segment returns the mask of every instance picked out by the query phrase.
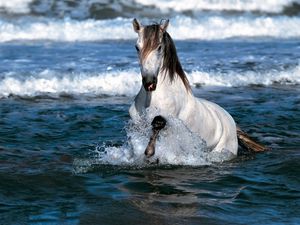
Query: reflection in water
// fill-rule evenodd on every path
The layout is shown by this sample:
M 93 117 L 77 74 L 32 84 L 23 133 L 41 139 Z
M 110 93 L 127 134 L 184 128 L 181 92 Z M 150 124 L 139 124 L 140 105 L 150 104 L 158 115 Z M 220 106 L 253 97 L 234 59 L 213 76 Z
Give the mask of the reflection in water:
M 291 210 L 286 205 L 286 198 L 290 199 L 290 204 L 297 204 L 299 195 L 297 179 L 288 179 L 284 174 L 279 176 L 278 170 L 284 170 L 281 163 L 275 163 L 268 154 L 256 156 L 262 158 L 254 160 L 249 160 L 245 157 L 240 156 L 234 161 L 216 165 L 199 167 L 152 166 L 141 168 L 106 166 L 100 165 L 90 168 L 89 172 L 83 175 L 86 179 L 85 186 L 91 201 L 84 203 L 87 210 L 80 214 L 80 223 L 85 224 L 94 224 L 100 222 L 106 224 L 150 224 L 229 224 L 250 224 L 257 224 L 257 217 L 248 217 L 254 212 L 258 214 L 264 224 L 268 223 L 270 216 L 281 220 L 280 215 L 273 212 L 287 212 Z M 294 161 L 289 161 L 289 165 L 298 164 Z M 270 174 L 263 178 L 262 174 Z M 258 207 L 263 210 L 255 211 Z M 295 222 L 298 218 L 291 218 Z M 297 165 L 293 169 L 297 171 Z
M 186 216 L 193 217 L 206 215 L 207 207 L 218 207 L 223 203 L 227 203 L 231 202 L 239 192 L 240 187 L 237 187 L 235 193 L 233 188 L 221 190 L 219 182 L 224 182 L 224 176 L 228 176 L 231 169 L 229 165 L 226 166 L 221 166 L 217 169 L 213 167 L 199 167 L 198 169 L 192 168 L 176 168 L 164 169 L 162 168 L 153 170 L 131 171 L 127 172 L 127 176 L 128 180 L 126 182 L 119 184 L 118 188 L 124 193 L 128 193 L 130 203 L 143 212 L 150 214 L 169 216 L 184 217 Z

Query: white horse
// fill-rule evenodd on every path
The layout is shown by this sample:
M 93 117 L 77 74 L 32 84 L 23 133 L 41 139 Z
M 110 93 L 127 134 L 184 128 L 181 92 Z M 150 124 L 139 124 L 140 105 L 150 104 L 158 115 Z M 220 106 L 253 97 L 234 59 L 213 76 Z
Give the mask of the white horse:
M 129 111 L 131 117 L 133 121 L 138 121 L 142 115 L 146 114 L 148 106 L 157 110 L 161 115 L 154 118 L 152 123 L 153 129 L 153 133 L 149 143 L 145 151 L 146 156 L 151 157 L 155 152 L 155 141 L 159 132 L 167 123 L 166 118 L 170 116 L 178 118 L 193 132 L 197 134 L 206 141 L 207 147 L 214 152 L 219 152 L 228 151 L 232 153 L 232 156 L 236 156 L 238 152 L 238 137 L 247 148 L 257 151 L 264 151 L 264 147 L 254 142 L 244 133 L 238 129 L 234 120 L 228 112 L 218 105 L 212 102 L 194 97 L 191 90 L 188 80 L 179 61 L 173 41 L 167 30 L 169 20 L 162 21 L 161 24 L 155 24 L 144 26 L 134 18 L 133 23 L 134 30 L 138 35 L 138 39 L 136 43 L 136 49 L 138 54 L 142 78 L 142 86 L 134 101 Z

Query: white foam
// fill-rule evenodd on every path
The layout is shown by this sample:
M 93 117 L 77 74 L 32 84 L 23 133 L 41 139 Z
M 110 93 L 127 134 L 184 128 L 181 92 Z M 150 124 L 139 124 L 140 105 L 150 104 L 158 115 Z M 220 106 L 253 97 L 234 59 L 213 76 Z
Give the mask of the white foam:
M 238 73 L 233 71 L 229 73 L 211 73 L 200 71 L 195 71 L 188 75 L 190 83 L 195 85 L 197 84 L 209 86 L 237 87 L 241 86 L 254 85 L 263 85 L 267 86 L 272 85 L 275 83 L 279 83 L 283 85 L 286 84 L 300 84 L 300 64 L 294 68 L 286 71 L 272 71 L 261 73 L 263 72 L 255 72 L 249 71 L 242 73 Z
M 266 0 L 262 1 L 258 0 L 184 0 L 180 1 L 172 0 L 163 0 L 159 1 L 153 0 L 134 0 L 136 1 L 120 2 L 122 3 L 111 1 L 113 2 L 105 1 L 101 3 L 106 7 L 118 11 L 122 11 L 124 6 L 131 8 L 135 8 L 137 3 L 145 6 L 153 6 L 163 12 L 173 11 L 174 10 L 180 13 L 187 10 L 194 11 L 212 10 L 215 11 L 231 10 L 240 11 L 260 11 L 265 12 L 278 13 L 282 11 L 284 7 L 289 5 L 293 2 L 297 2 L 297 0 Z M 69 14 L 79 18 L 88 18 L 92 5 L 97 1 L 91 0 L 82 0 L 77 2 L 76 5 L 71 6 L 64 1 L 60 0 L 54 2 L 52 1 L 42 1 L 34 5 L 34 11 L 39 12 L 44 12 L 52 10 L 55 10 Z M 0 3 L 0 7 L 7 12 L 14 13 L 24 13 L 22 14 L 30 13 L 30 5 L 34 0 L 11 0 L 7 1 L 3 0 Z M 55 9 L 53 9 L 53 4 L 55 4 Z M 141 8 L 139 4 L 137 10 Z
M 263 0 L 265 1 L 257 0 L 184 0 L 180 1 L 174 0 L 162 0 L 158 1 L 154 0 L 135 0 L 139 3 L 150 6 L 154 6 L 162 10 L 162 11 L 175 10 L 179 12 L 183 11 L 192 10 L 192 11 L 196 10 L 200 11 L 205 10 L 216 10 L 221 11 L 225 10 L 246 11 L 253 11 L 276 12 L 281 12 L 285 6 L 290 4 L 296 0 Z
M 172 36 L 176 39 L 197 39 L 210 40 L 223 39 L 235 37 L 266 37 L 287 38 L 300 37 L 300 29 L 297 28 L 300 26 L 300 18 L 283 16 L 277 17 L 261 17 L 243 16 L 233 17 L 211 16 L 206 16 L 197 20 L 189 17 L 178 17 L 174 20 L 171 21 L 171 25 L 169 31 Z
M 185 126 L 181 120 L 171 117 L 167 118 L 167 124 L 165 128 L 160 131 L 159 137 L 156 143 L 155 154 L 150 159 L 146 158 L 144 152 L 149 140 L 151 133 L 151 121 L 154 117 L 150 116 L 134 124 L 130 124 L 127 129 L 127 142 L 120 147 L 104 147 L 106 146 L 97 147 L 93 153 L 94 157 L 86 160 L 76 160 L 75 167 L 77 172 L 85 172 L 94 166 L 99 164 L 129 166 L 149 166 L 149 163 L 156 163 L 158 159 L 160 165 L 183 165 L 194 166 L 209 165 L 216 162 L 221 162 L 229 160 L 235 156 L 228 152 L 223 152 L 219 153 L 211 152 L 207 149 L 206 144 L 199 136 L 193 133 Z M 149 114 L 157 115 L 159 112 L 154 112 Z
M 137 93 L 141 83 L 141 78 L 138 72 L 134 70 L 126 71 L 114 71 L 98 74 L 58 74 L 54 71 L 46 70 L 38 74 L 25 78 L 18 78 L 10 74 L 0 81 L 0 97 L 6 97 L 10 95 L 27 96 L 34 96 L 42 94 L 58 94 L 65 93 L 78 95 L 79 94 L 106 95 L 112 96 L 119 95 L 133 96 Z
M 6 74 L 3 79 L 0 79 L 0 98 L 7 97 L 11 95 L 34 97 L 43 94 L 50 94 L 55 95 L 66 94 L 75 95 L 86 94 L 94 96 L 104 95 L 111 96 L 135 96 L 141 87 L 141 77 L 138 69 L 136 70 L 112 71 L 96 74 L 84 73 L 80 74 L 61 74 L 50 70 L 46 70 L 38 74 L 30 75 L 26 78 L 26 76 L 18 76 L 12 73 Z M 194 71 L 187 75 L 188 78 L 192 86 L 203 85 L 208 86 L 233 87 L 245 86 L 254 84 L 257 85 L 270 85 L 277 83 L 284 85 L 296 84 L 300 84 L 300 64 L 294 68 L 285 71 L 253 72 L 250 71 L 242 73 L 238 73 L 233 71 L 229 73 L 205 72 L 201 71 Z
M 88 20 L 80 21 L 69 19 L 58 20 L 54 19 L 43 19 L 35 20 L 26 18 L 22 18 L 17 21 L 10 21 L 0 20 L 0 42 L 16 40 L 43 40 L 66 41 L 93 41 L 111 39 L 111 40 L 120 39 L 130 39 L 136 36 L 132 29 L 131 20 L 118 18 L 113 20 Z
M 1 8 L 9 12 L 18 13 L 26 13 L 30 12 L 29 5 L 33 0 L 1 0 L 0 3 L 0 10 Z
M 126 19 L 120 18 L 109 20 L 85 20 L 81 21 L 69 19 L 58 20 L 54 19 L 35 19 L 21 18 L 18 20 L 10 21 L 4 20 L 0 20 L 0 42 L 16 40 L 37 40 L 72 41 L 96 41 L 109 39 L 113 40 L 128 39 L 136 39 L 136 34 L 132 28 L 131 19 Z M 264 37 L 285 38 L 300 38 L 300 18 L 283 16 L 273 17 L 267 17 L 241 16 L 233 17 L 211 16 L 204 16 L 197 19 L 183 16 L 177 16 L 171 20 L 168 31 L 174 39 L 196 39 L 209 40 L 222 39 L 234 37 L 252 37 L 252 38 L 264 36 Z

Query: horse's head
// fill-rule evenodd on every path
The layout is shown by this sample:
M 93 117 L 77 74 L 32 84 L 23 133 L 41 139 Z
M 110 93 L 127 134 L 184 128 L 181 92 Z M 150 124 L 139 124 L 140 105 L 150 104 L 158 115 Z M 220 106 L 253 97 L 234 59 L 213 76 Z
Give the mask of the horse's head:
M 142 77 L 143 85 L 146 91 L 155 91 L 157 83 L 158 75 L 162 66 L 163 57 L 163 53 L 165 48 L 163 41 L 163 36 L 169 24 L 169 20 L 165 20 L 160 23 L 162 24 L 155 24 L 146 26 L 142 26 L 141 23 L 134 19 L 133 24 L 134 31 L 138 34 L 138 39 L 136 44 L 136 48 L 139 58 Z

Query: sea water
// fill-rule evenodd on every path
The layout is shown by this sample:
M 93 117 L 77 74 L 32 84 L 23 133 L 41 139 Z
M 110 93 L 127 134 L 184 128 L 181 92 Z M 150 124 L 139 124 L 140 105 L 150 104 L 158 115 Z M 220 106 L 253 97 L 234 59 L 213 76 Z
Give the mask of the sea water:
M 100 1 L 50 1 L 13 0 L 0 2 L 0 212 L 1 224 L 200 224 L 300 224 L 300 181 L 299 177 L 300 115 L 300 30 L 299 1 L 282 0 L 266 1 L 251 0 L 201 1 Z M 254 155 L 246 153 L 226 162 L 230 155 L 213 155 L 207 150 L 205 141 L 193 133 L 177 118 L 168 118 L 168 126 L 160 133 L 155 156 L 150 159 L 145 159 L 144 152 L 151 133 L 151 118 L 146 118 L 133 126 L 128 110 L 141 86 L 141 79 L 137 55 L 134 48 L 136 36 L 131 23 L 134 16 L 146 24 L 170 18 L 168 31 L 174 40 L 180 60 L 190 82 L 194 95 L 218 103 L 231 114 L 239 126 L 258 141 L 270 147 L 270 151 Z

